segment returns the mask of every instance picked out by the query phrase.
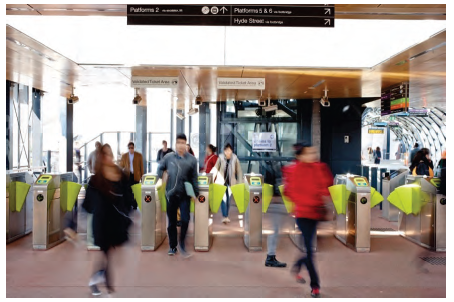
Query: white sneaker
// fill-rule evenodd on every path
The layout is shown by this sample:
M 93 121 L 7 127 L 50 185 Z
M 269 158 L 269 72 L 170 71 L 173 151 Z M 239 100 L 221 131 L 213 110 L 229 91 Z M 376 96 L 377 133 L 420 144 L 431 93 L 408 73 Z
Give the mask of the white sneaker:
M 230 223 L 230 220 L 227 216 L 226 218 L 226 222 L 229 223 Z
M 105 279 L 104 272 L 100 271 L 96 272 L 91 278 L 89 282 L 89 286 L 91 286 L 96 285 L 101 283 L 105 283 Z
M 227 224 L 227 219 L 229 218 L 225 217 L 222 219 L 222 223 Z

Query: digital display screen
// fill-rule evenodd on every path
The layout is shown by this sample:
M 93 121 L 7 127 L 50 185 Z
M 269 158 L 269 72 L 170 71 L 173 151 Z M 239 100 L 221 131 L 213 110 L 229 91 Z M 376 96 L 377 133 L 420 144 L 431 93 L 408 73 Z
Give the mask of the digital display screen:
M 44 180 L 45 179 L 49 179 L 51 177 L 42 177 L 40 178 Z

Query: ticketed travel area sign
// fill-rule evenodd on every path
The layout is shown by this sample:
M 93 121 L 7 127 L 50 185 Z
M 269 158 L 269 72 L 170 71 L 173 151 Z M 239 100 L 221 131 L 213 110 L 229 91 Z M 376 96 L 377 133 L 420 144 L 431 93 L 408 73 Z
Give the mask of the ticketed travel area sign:
M 169 25 L 192 26 L 243 26 L 288 27 L 334 27 L 334 19 L 335 11 L 334 4 L 308 4 L 295 6 L 289 5 L 276 6 L 272 5 L 139 5 L 127 5 L 127 25 Z

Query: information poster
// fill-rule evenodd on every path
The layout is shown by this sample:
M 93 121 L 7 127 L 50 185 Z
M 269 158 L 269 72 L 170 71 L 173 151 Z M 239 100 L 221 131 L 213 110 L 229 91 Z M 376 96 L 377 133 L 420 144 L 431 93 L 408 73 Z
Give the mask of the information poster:
M 265 132 L 261 133 L 253 133 L 252 136 L 252 148 L 254 152 L 276 152 L 276 134 L 273 132 Z

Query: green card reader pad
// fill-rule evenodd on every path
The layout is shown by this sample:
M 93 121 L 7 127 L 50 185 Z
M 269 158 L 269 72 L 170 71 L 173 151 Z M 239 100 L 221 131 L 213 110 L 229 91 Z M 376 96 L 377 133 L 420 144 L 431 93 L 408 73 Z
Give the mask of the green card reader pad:
M 154 185 L 156 182 L 156 177 L 154 176 L 147 176 L 144 181 L 144 185 Z
M 251 177 L 250 180 L 250 185 L 253 186 L 262 186 L 261 182 L 261 178 L 259 177 Z
M 356 177 L 358 178 L 354 178 L 354 182 L 357 187 L 367 187 L 368 185 L 367 180 L 365 178 L 361 177 Z
M 37 180 L 37 184 L 43 185 L 47 184 L 51 181 L 52 177 L 53 176 L 47 175 L 43 175 Z
M 199 176 L 198 179 L 198 184 L 201 185 L 208 185 L 208 177 L 206 176 Z

